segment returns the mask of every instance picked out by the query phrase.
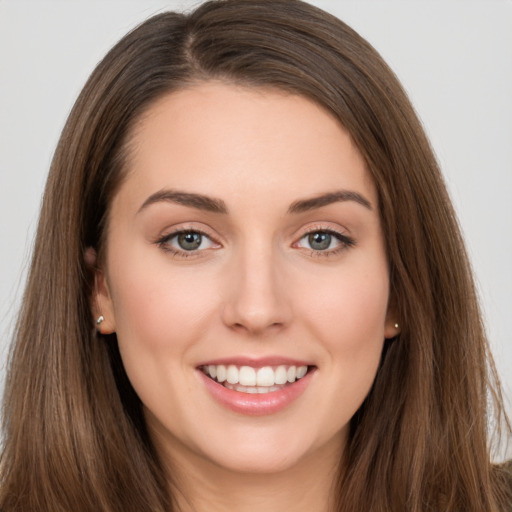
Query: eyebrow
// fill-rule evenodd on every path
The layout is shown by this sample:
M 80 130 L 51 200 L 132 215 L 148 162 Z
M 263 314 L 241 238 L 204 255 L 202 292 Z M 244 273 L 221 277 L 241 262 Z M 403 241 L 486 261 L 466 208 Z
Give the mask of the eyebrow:
M 319 208 L 338 202 L 352 201 L 357 203 L 370 210 L 372 210 L 371 202 L 358 192 L 345 190 L 339 190 L 341 191 L 330 192 L 311 198 L 296 201 L 289 206 L 288 213 L 296 214 Z
M 227 214 L 228 210 L 226 204 L 222 200 L 199 194 L 165 189 L 157 192 L 149 196 L 144 202 L 137 212 L 138 213 L 153 204 L 161 202 L 168 202 L 182 205 L 214 213 Z
M 165 189 L 156 192 L 147 198 L 137 212 L 138 213 L 153 204 L 161 202 L 168 202 L 182 205 L 214 213 L 224 214 L 228 214 L 228 208 L 223 200 L 201 194 Z M 353 191 L 342 190 L 340 191 L 326 193 L 312 198 L 298 200 L 292 203 L 288 209 L 288 214 L 297 214 L 316 209 L 338 202 L 353 201 L 372 211 L 371 203 L 365 197 L 358 193 Z

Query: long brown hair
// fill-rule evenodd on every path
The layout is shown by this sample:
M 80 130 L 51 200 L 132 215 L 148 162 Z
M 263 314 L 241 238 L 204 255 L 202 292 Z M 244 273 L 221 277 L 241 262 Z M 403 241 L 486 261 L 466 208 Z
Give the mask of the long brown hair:
M 205 3 L 189 15 L 166 13 L 154 16 L 123 38 L 97 66 L 81 93 L 69 117 L 56 150 L 45 192 L 31 268 L 16 330 L 4 400 L 4 447 L 1 463 L 0 508 L 4 511 L 135 511 L 170 512 L 173 501 L 161 466 L 145 428 L 141 405 L 124 372 L 114 335 L 105 338 L 96 333 L 90 308 L 91 273 L 83 257 L 89 246 L 101 253 L 108 224 L 109 205 L 121 182 L 129 152 L 130 130 L 149 105 L 164 95 L 198 81 L 217 79 L 253 87 L 271 87 L 307 96 L 335 115 L 352 136 L 365 160 L 377 187 L 390 267 L 391 301 L 401 322 L 401 336 L 387 343 L 373 388 L 351 423 L 351 434 L 339 476 L 337 511 L 503 511 L 507 499 L 504 472 L 490 463 L 489 423 L 494 414 L 498 425 L 503 419 L 499 385 L 486 340 L 469 265 L 457 222 L 433 153 L 411 105 L 394 74 L 367 42 L 341 21 L 318 9 L 296 0 L 230 0 Z

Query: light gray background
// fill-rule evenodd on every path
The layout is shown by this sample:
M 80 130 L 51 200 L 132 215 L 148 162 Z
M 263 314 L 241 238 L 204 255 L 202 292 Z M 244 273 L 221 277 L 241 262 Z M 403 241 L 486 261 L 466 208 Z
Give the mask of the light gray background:
M 490 338 L 511 412 L 512 377 L 512 0 L 325 0 L 312 2 L 332 12 L 352 26 L 371 42 L 394 69 L 405 86 L 424 123 L 444 171 L 467 241 L 476 274 Z M 168 9 L 187 9 L 201 2 L 142 0 L 62 0 L 58 1 L 0 0 L 0 362 L 5 362 L 9 336 L 19 302 L 37 220 L 41 194 L 53 151 L 67 115 L 80 89 L 95 65 L 111 46 L 131 28 L 154 13 Z M 2 364 L 0 386 L 5 372 Z

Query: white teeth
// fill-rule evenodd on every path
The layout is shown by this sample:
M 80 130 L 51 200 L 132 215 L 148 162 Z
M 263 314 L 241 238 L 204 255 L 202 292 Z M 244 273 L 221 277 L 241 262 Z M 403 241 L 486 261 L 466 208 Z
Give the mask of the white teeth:
M 275 384 L 280 385 L 285 384 L 287 381 L 287 369 L 286 367 L 281 365 L 276 369 L 275 374 Z
M 221 383 L 225 381 L 226 379 L 226 367 L 223 365 L 217 365 L 216 370 L 216 377 L 218 382 Z
M 300 379 L 306 375 L 307 371 L 307 367 L 305 366 L 301 366 L 297 368 L 296 377 L 298 379 Z
M 295 381 L 296 377 L 296 373 L 297 371 L 295 366 L 290 366 L 287 371 L 287 381 L 291 383 Z
M 229 365 L 227 369 L 227 377 L 226 379 L 228 383 L 233 384 L 237 384 L 239 381 L 239 372 L 236 366 L 232 365 Z
M 262 368 L 258 369 L 256 376 L 257 384 L 259 386 L 267 386 L 267 387 L 275 385 L 275 377 L 274 372 L 272 368 L 267 366 Z
M 276 391 L 282 388 L 278 386 L 264 387 L 248 387 L 240 385 L 235 385 L 227 383 L 225 385 L 226 388 L 245 393 L 250 394 L 264 394 Z
M 249 393 L 264 393 L 276 390 L 288 383 L 292 383 L 299 379 L 303 378 L 307 373 L 308 367 L 304 365 L 298 367 L 293 365 L 289 366 L 281 365 L 276 367 L 266 366 L 257 369 L 249 366 L 244 366 L 238 367 L 235 365 L 209 365 L 202 368 L 203 372 L 210 376 L 213 379 L 231 389 L 243 388 L 243 391 Z
M 256 376 L 256 372 L 254 368 L 247 366 L 242 366 L 239 371 L 238 381 L 241 385 L 248 386 L 255 386 L 257 382 Z
M 217 366 L 215 365 L 210 365 L 206 368 L 208 368 L 208 372 L 211 378 L 216 378 L 217 374 Z

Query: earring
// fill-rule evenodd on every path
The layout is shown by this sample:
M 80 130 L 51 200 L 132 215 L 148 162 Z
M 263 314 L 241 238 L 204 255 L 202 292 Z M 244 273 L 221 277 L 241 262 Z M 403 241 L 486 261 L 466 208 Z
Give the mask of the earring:
M 394 324 L 395 329 L 398 329 L 399 328 L 399 324 L 397 323 Z
M 103 315 L 101 315 L 97 318 L 96 323 L 96 325 L 99 325 L 100 324 L 105 320 Z

